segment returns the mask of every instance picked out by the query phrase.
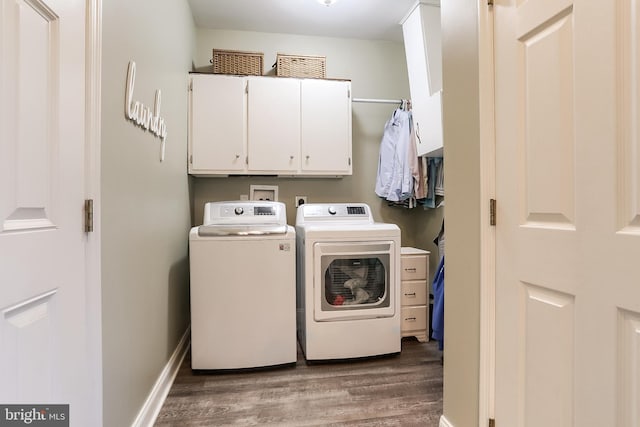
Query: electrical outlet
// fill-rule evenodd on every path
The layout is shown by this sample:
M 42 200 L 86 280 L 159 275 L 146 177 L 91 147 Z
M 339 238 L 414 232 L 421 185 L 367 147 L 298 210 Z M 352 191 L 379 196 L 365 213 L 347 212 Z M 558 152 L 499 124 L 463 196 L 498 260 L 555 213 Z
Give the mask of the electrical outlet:
M 296 208 L 302 205 L 307 203 L 307 196 L 295 196 L 295 204 Z

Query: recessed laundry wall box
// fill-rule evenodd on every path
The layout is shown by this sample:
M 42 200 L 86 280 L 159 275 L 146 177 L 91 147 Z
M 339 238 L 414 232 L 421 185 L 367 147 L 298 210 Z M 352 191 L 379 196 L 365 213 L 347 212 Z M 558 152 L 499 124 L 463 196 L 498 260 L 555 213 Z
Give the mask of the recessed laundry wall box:
M 188 168 L 190 174 L 198 176 L 219 176 L 257 174 L 264 175 L 309 176 L 335 176 L 352 175 L 351 82 L 343 80 L 332 80 L 197 74 L 190 74 Z

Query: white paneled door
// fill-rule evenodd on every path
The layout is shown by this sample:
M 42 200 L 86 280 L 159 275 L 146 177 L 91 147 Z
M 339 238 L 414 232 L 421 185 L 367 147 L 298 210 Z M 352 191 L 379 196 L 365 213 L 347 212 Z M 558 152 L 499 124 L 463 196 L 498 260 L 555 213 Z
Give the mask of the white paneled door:
M 89 384 L 88 314 L 85 305 L 85 235 L 83 231 L 83 201 L 85 178 L 85 3 L 81 1 L 55 0 L 0 0 L 0 338 L 0 404 L 70 404 L 71 426 L 97 425 L 98 420 L 90 412 L 98 388 Z
M 496 188 L 497 200 L 496 425 L 525 427 L 638 427 L 640 423 L 640 70 L 640 8 L 636 0 L 499 0 L 495 1 L 496 90 Z

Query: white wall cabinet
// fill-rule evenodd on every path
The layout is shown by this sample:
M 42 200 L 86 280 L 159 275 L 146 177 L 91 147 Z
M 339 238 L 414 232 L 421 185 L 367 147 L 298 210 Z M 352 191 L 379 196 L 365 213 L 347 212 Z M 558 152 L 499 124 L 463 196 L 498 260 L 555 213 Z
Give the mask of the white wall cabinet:
M 231 174 L 242 173 L 246 171 L 246 134 L 245 129 L 246 115 L 245 79 L 237 76 L 218 76 L 214 78 L 207 78 L 203 75 L 192 75 L 190 89 L 189 122 L 189 161 L 188 168 L 190 174 L 207 174 L 215 171 L 221 174 Z
M 351 175 L 352 171 L 351 160 L 352 151 L 351 138 L 352 140 L 350 82 L 307 79 L 301 81 L 301 107 L 302 114 L 301 121 L 302 125 L 301 134 L 301 173 L 312 175 L 332 174 L 345 175 Z
M 261 77 L 247 77 L 205 74 L 192 74 L 191 79 L 189 118 L 189 173 L 198 176 L 233 175 L 250 174 L 301 176 L 339 176 L 352 174 L 351 159 L 352 148 L 350 81 Z
M 299 170 L 300 160 L 300 81 L 291 79 L 261 78 L 248 78 L 248 120 L 247 124 L 248 156 L 248 170 L 255 173 L 295 174 Z
M 412 105 L 412 110 L 416 136 L 417 154 L 438 157 L 442 157 L 443 145 L 442 116 L 442 60 L 441 37 L 440 4 L 438 0 L 422 0 L 417 2 L 402 23 L 405 49 Z

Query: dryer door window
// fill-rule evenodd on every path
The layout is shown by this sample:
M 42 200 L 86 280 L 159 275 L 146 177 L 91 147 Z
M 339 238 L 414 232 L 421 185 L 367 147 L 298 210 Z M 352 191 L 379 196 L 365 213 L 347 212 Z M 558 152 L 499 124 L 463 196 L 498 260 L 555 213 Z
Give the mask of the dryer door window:
M 391 279 L 395 277 L 394 270 L 394 242 L 364 242 L 362 243 L 316 243 L 314 250 L 315 257 L 314 286 L 314 319 L 319 320 L 345 320 L 359 318 L 386 317 L 394 315 L 394 292 L 395 286 Z
M 324 271 L 323 294 L 323 310 L 361 309 L 376 307 L 389 307 L 389 284 L 388 269 L 384 266 L 388 264 L 388 253 L 364 258 L 338 258 L 329 256 L 325 259 L 329 262 Z

